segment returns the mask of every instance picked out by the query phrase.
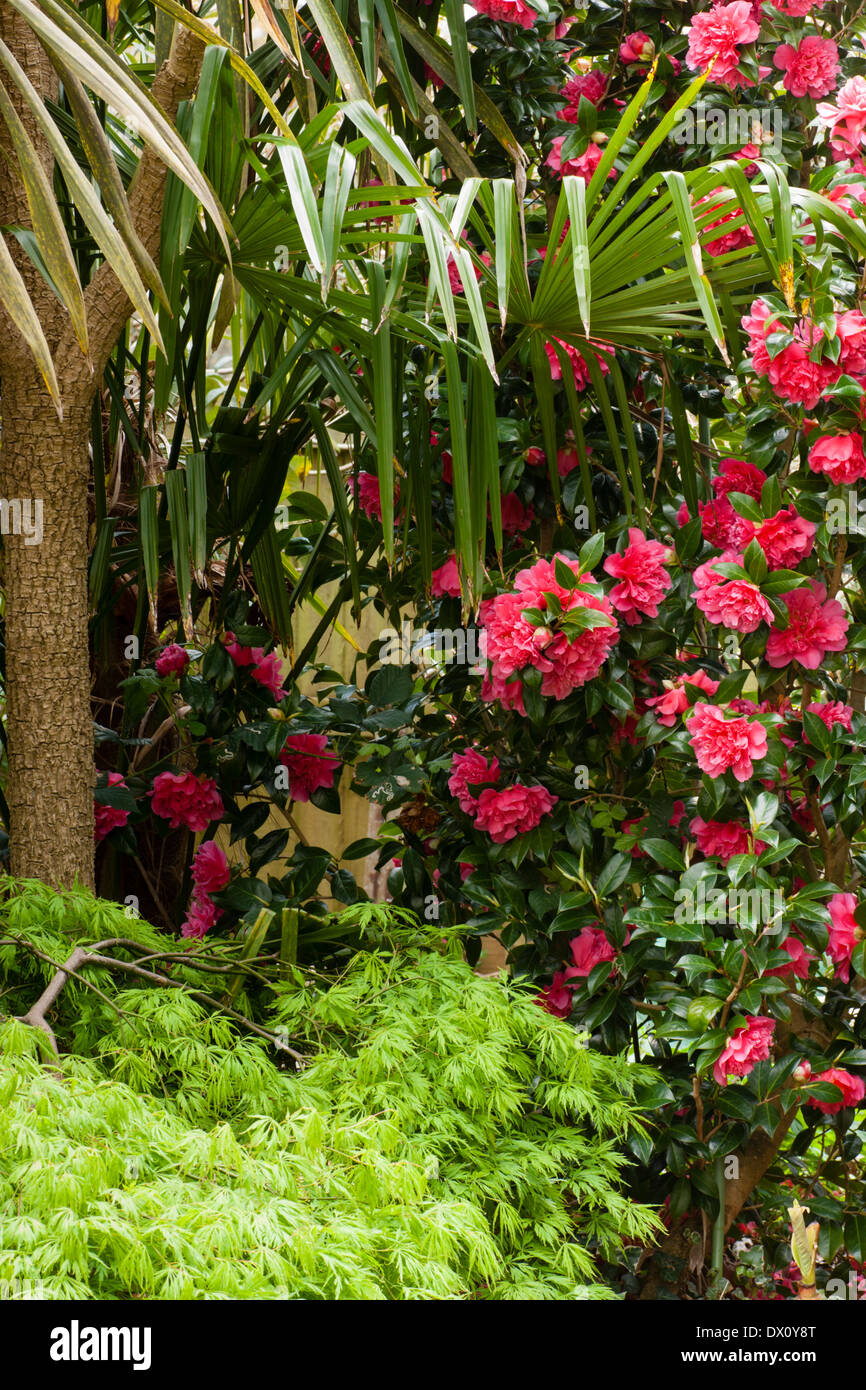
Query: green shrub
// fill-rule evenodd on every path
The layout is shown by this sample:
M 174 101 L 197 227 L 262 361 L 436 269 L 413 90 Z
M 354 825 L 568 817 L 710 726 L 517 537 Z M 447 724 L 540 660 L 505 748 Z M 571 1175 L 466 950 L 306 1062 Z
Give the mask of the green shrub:
M 60 996 L 52 1026 L 76 1051 L 46 1061 L 46 1035 L 10 1017 L 0 1026 L 0 1280 L 32 1282 L 53 1298 L 215 1298 L 402 1299 L 611 1297 L 595 1272 L 594 1252 L 610 1257 L 625 1239 L 645 1239 L 656 1226 L 652 1214 L 621 1196 L 622 1139 L 642 1128 L 633 1090 L 652 1078 L 645 1070 L 588 1050 L 573 1032 L 503 981 L 476 977 L 450 945 L 434 951 L 419 935 L 403 932 L 354 957 L 338 981 L 313 980 L 299 971 L 273 986 L 259 1015 L 314 1055 L 300 1071 L 280 1069 L 282 1055 L 266 1039 L 240 1035 L 236 1023 L 182 992 L 86 968 L 100 995 L 73 979 Z M 124 935 L 156 951 L 173 951 L 176 943 L 84 894 L 52 895 L 43 886 L 20 885 L 0 905 L 0 938 L 20 944 L 0 947 L 4 1010 L 25 1012 L 52 969 L 31 952 L 63 960 L 76 942 Z

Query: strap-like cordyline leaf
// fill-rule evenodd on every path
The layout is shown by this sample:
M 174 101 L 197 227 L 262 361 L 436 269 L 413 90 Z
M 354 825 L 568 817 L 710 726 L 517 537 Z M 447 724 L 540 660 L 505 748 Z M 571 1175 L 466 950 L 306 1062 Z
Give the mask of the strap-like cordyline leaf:
M 767 183 L 772 198 L 775 240 L 778 252 L 779 271 L 778 282 L 790 310 L 795 308 L 793 256 L 793 222 L 790 191 L 786 179 L 776 167 L 768 162 L 757 160 L 758 165 Z
M 378 448 L 378 431 L 377 424 L 347 370 L 335 353 L 329 350 L 317 350 L 311 354 L 331 387 L 336 391 L 349 414 L 366 436 L 372 447 Z M 372 336 L 367 351 L 372 357 Z
M 148 592 L 150 617 L 153 630 L 157 631 L 157 607 L 159 574 L 158 488 L 154 485 L 147 485 L 140 488 L 138 499 L 139 537 L 145 583 Z
M 441 349 L 445 367 L 453 474 L 455 552 L 459 571 L 464 580 L 464 613 L 474 602 L 476 597 L 472 578 L 475 573 L 477 560 L 473 550 L 469 472 L 466 423 L 463 395 L 463 386 L 457 349 L 452 341 L 442 338 Z
M 467 126 L 471 134 L 475 135 L 477 128 L 475 101 L 475 90 L 472 74 L 465 20 L 463 0 L 444 0 L 444 10 L 447 23 L 451 49 L 458 85 L 458 91 Z
M 0 115 L 5 123 L 12 141 L 30 212 L 32 227 L 46 268 L 61 300 L 68 312 L 83 353 L 88 353 L 87 321 L 82 289 L 72 251 L 54 194 L 34 146 L 14 107 L 4 85 L 0 81 Z
M 412 118 L 419 129 L 430 128 L 430 122 L 434 122 L 432 128 L 435 132 L 434 141 L 442 154 L 445 162 L 456 176 L 462 179 L 478 177 L 478 170 L 464 147 L 456 137 L 447 122 L 442 120 L 437 110 L 422 87 L 410 76 L 410 83 L 418 108 L 418 114 Z M 386 52 L 382 51 L 379 56 L 379 61 L 389 87 L 400 101 L 403 97 L 402 88 L 395 70 Z
M 192 122 L 186 143 L 190 154 L 200 169 L 204 168 L 219 86 L 220 75 L 226 56 L 226 49 L 211 44 L 205 52 L 195 100 L 192 104 Z M 185 188 L 180 199 L 180 209 L 178 246 L 185 252 L 189 242 L 197 211 L 197 202 L 191 191 Z
M 688 189 L 680 172 L 666 172 L 664 176 L 670 190 L 682 237 L 682 245 L 687 268 L 707 327 L 726 365 L 730 366 L 730 360 L 725 342 L 722 324 L 709 281 L 704 273 L 701 249 L 691 205 Z
M 803 209 L 815 223 L 823 222 L 830 225 L 855 252 L 858 258 L 866 258 L 866 228 L 860 219 L 854 218 L 823 195 L 806 188 L 792 187 L 788 190 L 793 204 Z
M 89 577 L 89 593 L 92 607 L 96 603 L 105 588 L 114 533 L 117 522 L 116 517 L 104 517 L 98 526 L 97 537 L 90 562 Z
M 81 83 L 57 55 L 52 58 L 74 116 L 86 157 L 99 186 L 105 206 L 116 224 L 115 230 L 36 92 L 5 46 L 0 46 L 0 59 L 6 64 L 32 109 L 38 112 L 41 129 L 57 160 L 75 203 L 135 308 L 143 318 L 156 342 L 162 346 L 157 323 L 150 308 L 144 286 L 148 287 L 168 310 L 169 302 L 157 268 L 135 230 L 124 187 L 103 128 Z
M 340 109 L 368 140 L 375 154 L 379 155 L 404 181 L 410 189 L 417 187 L 426 197 L 427 183 L 417 169 L 405 144 L 401 139 L 390 132 L 369 98 L 347 101 Z M 314 1 L 321 4 L 321 0 Z
M 203 452 L 189 454 L 186 464 L 187 495 L 189 518 L 190 554 L 197 583 L 203 588 L 205 581 L 205 568 L 207 561 L 207 509 L 208 503 L 206 469 L 206 458 Z
M 625 438 L 636 511 L 642 527 L 646 528 L 646 502 L 641 471 L 641 464 L 628 397 L 622 372 L 615 355 L 611 353 L 609 363 L 609 371 L 617 401 L 623 433 Z
M 760 207 L 759 202 L 739 162 L 735 160 L 729 160 L 712 166 L 737 195 L 738 203 L 755 238 L 756 245 L 765 259 L 767 266 L 774 278 L 778 278 L 778 260 L 771 229 Z
M 561 488 L 557 462 L 557 448 L 553 385 L 550 362 L 544 347 L 545 337 L 541 333 L 533 332 L 530 338 L 530 361 L 539 409 L 545 452 L 548 464 L 549 475 L 557 517 L 561 515 Z M 563 375 L 572 369 L 567 353 L 561 352 L 556 340 L 551 340 L 558 357 Z
M 593 389 L 606 429 L 622 491 L 627 518 L 631 521 L 634 515 L 634 502 L 616 425 L 609 395 L 600 363 L 596 354 L 592 349 L 577 344 L 579 352 L 584 359 L 592 381 Z
M 266 528 L 251 553 L 250 561 L 263 612 L 274 629 L 281 644 L 291 649 L 292 644 L 291 609 L 287 588 L 282 554 L 274 520 Z
M 229 259 L 231 255 L 224 214 L 207 179 L 196 166 L 178 135 L 147 89 L 106 43 L 67 5 L 55 0 L 41 0 L 39 9 L 31 0 L 7 0 L 28 23 L 47 50 L 65 62 L 83 82 L 124 119 L 138 129 L 142 138 L 177 177 L 195 193 L 212 220 Z
M 691 432 L 681 391 L 674 373 L 666 366 L 667 388 L 667 397 L 674 427 L 676 455 L 683 491 L 690 515 L 694 519 L 698 514 L 698 495 L 697 478 Z
M 498 306 L 501 326 L 504 331 L 507 320 L 513 246 L 516 224 L 515 213 L 514 186 L 512 180 L 496 179 L 492 183 L 494 206 L 494 253 Z
M 392 247 L 391 269 L 383 309 L 388 312 L 401 294 L 408 269 L 413 238 L 409 239 L 417 224 L 417 215 L 412 209 L 400 219 L 398 226 L 398 235 L 406 239 L 396 241 Z
M 363 63 L 364 71 L 368 86 L 372 89 L 377 85 L 377 64 L 378 58 L 376 44 L 376 7 L 375 0 L 358 0 L 358 20 L 360 32 Z
M 322 285 L 322 299 L 326 302 L 328 289 L 341 251 L 341 237 L 349 196 L 352 186 L 356 165 L 355 157 L 342 146 L 334 142 L 329 149 L 322 205 L 323 264 Z
M 470 361 L 468 371 L 468 410 L 472 460 L 471 483 L 476 564 L 475 584 L 480 583 L 480 560 L 483 555 L 487 526 L 488 504 L 496 549 L 500 564 L 503 545 L 500 487 L 500 471 L 494 382 L 481 358 L 473 357 Z
M 380 20 L 383 36 L 388 46 L 395 73 L 399 81 L 411 115 L 417 119 L 418 113 L 418 103 L 408 66 L 399 29 L 393 0 L 375 0 L 376 8 Z M 454 0 L 445 0 L 446 8 Z
M 460 80 L 453 55 L 441 40 L 431 35 L 418 24 L 416 20 L 398 7 L 396 14 L 401 33 L 410 45 L 466 104 L 461 91 Z M 474 99 L 478 117 L 518 165 L 526 165 L 527 157 L 520 143 L 495 105 L 476 83 L 474 87 Z
M 191 572 L 190 559 L 190 543 L 186 491 L 186 477 L 183 469 L 172 469 L 166 472 L 164 481 L 168 506 L 168 518 L 177 591 L 186 634 L 191 637 L 190 616 Z
M 391 349 L 390 319 L 383 312 L 386 285 L 384 269 L 379 262 L 368 262 L 372 327 L 372 357 L 374 410 L 377 440 L 377 467 L 380 495 L 384 549 L 389 566 L 394 563 L 394 410 Z
M 40 321 L 27 292 L 24 282 L 13 261 L 4 237 L 0 234 L 0 299 L 13 322 L 27 342 L 53 401 L 59 417 L 64 416 L 59 388 L 51 355 Z
M 572 260 L 575 285 L 582 322 L 588 335 L 590 331 L 591 278 L 586 211 L 586 187 L 582 180 L 573 176 L 567 176 L 562 180 L 569 211 Z
M 341 472 L 331 439 L 320 412 L 312 403 L 306 405 L 307 413 L 316 435 L 320 456 L 325 468 L 331 491 L 334 509 L 342 538 L 346 561 L 351 581 L 355 616 L 356 621 L 360 621 L 361 609 L 361 599 L 355 539 L 346 490 L 346 482 Z

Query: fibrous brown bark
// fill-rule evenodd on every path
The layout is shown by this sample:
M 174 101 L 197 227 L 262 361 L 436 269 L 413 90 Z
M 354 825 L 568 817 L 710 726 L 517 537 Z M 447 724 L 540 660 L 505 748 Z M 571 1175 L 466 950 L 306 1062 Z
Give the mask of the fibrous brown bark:
M 84 358 L 67 316 L 33 264 L 10 237 L 10 248 L 38 313 L 52 353 L 64 410 L 60 422 L 24 341 L 0 308 L 0 379 L 2 423 L 0 442 L 0 497 L 43 504 L 41 543 L 26 545 L 24 535 L 5 535 L 3 560 L 6 607 L 6 681 L 9 772 L 7 791 L 11 822 L 11 869 L 16 876 L 40 878 L 58 885 L 93 884 L 93 748 L 88 647 L 87 506 L 91 406 L 108 359 L 132 308 L 111 269 L 103 264 L 85 291 L 91 357 Z M 173 120 L 180 101 L 192 95 L 198 80 L 204 46 L 184 28 L 178 28 L 170 54 L 156 78 L 152 93 Z M 129 194 L 135 228 L 153 255 L 158 249 L 166 174 L 160 162 L 146 150 Z M 26 22 L 8 7 L 0 7 L 0 33 L 42 96 L 57 96 L 57 81 L 51 64 Z M 0 226 L 30 226 L 29 209 L 13 160 L 0 157 Z M 30 111 L 14 89 L 10 95 L 50 175 L 52 162 Z M 0 129 L 0 147 L 7 148 L 5 130 Z

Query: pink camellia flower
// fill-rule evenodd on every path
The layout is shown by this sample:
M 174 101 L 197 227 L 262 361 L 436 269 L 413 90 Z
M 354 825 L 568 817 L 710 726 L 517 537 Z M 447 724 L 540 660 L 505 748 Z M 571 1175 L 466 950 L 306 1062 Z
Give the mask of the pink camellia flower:
M 707 857 L 718 857 L 724 865 L 735 855 L 746 854 L 759 854 L 766 848 L 766 844 L 755 839 L 747 827 L 736 821 L 723 822 L 713 820 L 706 822 L 700 817 L 695 817 L 690 823 L 689 828 L 696 838 L 698 849 Z
M 476 828 L 487 832 L 495 843 L 505 843 L 517 835 L 534 829 L 557 802 L 558 798 L 539 785 L 528 786 L 516 783 L 502 790 L 487 789 L 481 792 L 477 804 L 475 822 Z
M 589 183 L 603 156 L 603 152 L 599 144 L 590 140 L 586 150 L 580 155 L 567 157 L 563 162 L 561 152 L 565 136 L 558 136 L 553 139 L 551 149 L 544 163 L 560 176 L 575 176 L 581 178 L 584 183 Z M 617 177 L 612 167 L 607 177 Z
M 728 1076 L 744 1077 L 749 1074 L 757 1063 L 769 1058 L 775 1024 L 775 1020 L 766 1017 L 747 1015 L 747 1024 L 734 1031 L 727 1040 L 724 1050 L 714 1065 L 713 1074 L 718 1084 L 727 1085 Z
M 737 513 L 727 495 L 722 495 L 706 503 L 699 503 L 698 508 L 703 536 L 710 544 L 726 550 L 743 551 L 754 536 L 755 526 L 753 522 Z
M 201 844 L 194 857 L 191 871 L 193 882 L 201 892 L 209 894 L 225 889 L 230 879 L 230 869 L 224 851 L 211 839 Z
M 785 73 L 783 87 L 796 98 L 818 98 L 828 95 L 835 88 L 839 67 L 838 46 L 831 40 L 823 40 L 814 35 L 807 35 L 796 48 L 789 44 L 783 44 L 777 47 L 773 60 L 776 67 Z
M 130 812 L 122 808 L 94 802 L 95 830 L 94 838 L 96 844 L 101 843 L 112 830 L 125 826 L 129 818 Z M 115 772 L 108 772 L 107 785 L 111 787 L 122 787 L 128 790 L 127 784 L 122 774 Z
M 866 184 L 860 183 L 841 183 L 830 189 L 824 191 L 824 196 L 843 210 L 850 216 L 856 219 L 863 218 L 862 206 L 866 203 Z
M 837 160 L 858 157 L 866 125 L 866 77 L 858 75 L 848 79 L 836 93 L 836 103 L 818 103 L 818 114 L 824 123 L 830 127 L 831 148 Z
M 567 589 L 557 580 L 553 561 L 539 560 L 532 566 L 519 572 L 515 579 L 516 592 L 500 595 L 481 604 L 480 620 L 487 633 L 487 654 L 492 664 L 492 678 L 505 683 L 525 667 L 530 665 L 544 673 L 540 694 L 562 700 L 575 689 L 596 676 L 618 638 L 618 629 L 609 600 L 589 594 L 584 586 L 592 582 L 590 575 L 582 576 L 575 589 Z M 548 610 L 548 594 L 554 594 L 564 614 L 576 608 L 591 609 L 604 616 L 607 624 L 585 630 L 570 638 L 558 625 L 534 627 L 524 616 L 527 610 L 536 609 L 544 613 Z M 577 562 L 560 557 L 576 574 Z
M 627 66 L 631 64 L 639 64 L 643 65 L 651 63 L 655 55 L 655 45 L 646 33 L 639 31 L 627 36 L 625 40 L 621 45 L 619 51 L 620 60 Z
M 667 727 L 673 727 L 679 715 L 689 708 L 689 697 L 685 686 L 689 685 L 699 688 L 709 695 L 714 695 L 720 682 L 714 680 L 701 670 L 677 677 L 674 681 L 664 681 L 665 694 L 646 700 L 647 706 L 653 708 L 656 720 Z
M 150 796 L 153 814 L 168 820 L 172 830 L 184 826 L 196 833 L 206 830 L 212 822 L 220 819 L 224 813 L 224 806 L 215 782 L 211 779 L 188 772 L 179 773 L 163 772 L 156 776 Z
M 461 809 L 468 813 L 474 813 L 477 807 L 478 799 L 476 795 L 468 790 L 470 786 L 481 787 L 495 783 L 499 776 L 500 768 L 495 756 L 489 761 L 473 747 L 463 753 L 455 753 L 452 758 L 450 775 L 448 785 L 451 792 L 457 799 Z
M 565 971 L 560 970 L 554 973 L 552 983 L 541 991 L 534 1001 L 552 1015 L 561 1018 L 568 1018 L 573 1008 L 573 996 L 572 989 L 567 985 Z
M 287 692 L 282 686 L 282 669 L 280 661 L 275 651 L 265 656 L 263 649 L 257 647 L 253 652 L 255 663 L 251 672 L 252 677 L 270 693 L 277 704 L 287 697 Z
M 826 587 L 815 580 L 811 585 L 796 589 L 785 595 L 790 624 L 783 630 L 773 629 L 767 642 L 766 659 L 772 667 L 781 668 L 796 660 L 806 669 L 817 669 L 827 651 L 836 652 L 845 650 L 848 621 L 840 602 L 826 599 Z
M 755 583 L 741 579 L 727 579 L 713 568 L 714 562 L 710 561 L 696 568 L 693 576 L 696 588 L 695 604 L 712 623 L 722 625 L 732 630 L 744 633 L 754 632 L 762 622 L 773 623 L 773 611 Z M 723 558 L 741 564 L 743 558 L 725 551 Z
M 714 58 L 711 80 L 731 87 L 753 84 L 739 73 L 740 46 L 751 44 L 758 38 L 760 25 L 755 20 L 749 0 L 734 0 L 734 3 L 713 5 L 712 9 L 695 14 L 688 29 L 689 45 L 686 57 L 687 65 L 693 70 L 706 72 Z
M 752 369 L 760 376 L 766 376 L 778 397 L 794 404 L 802 404 L 808 409 L 814 408 L 829 384 L 838 379 L 842 368 L 831 362 L 812 362 L 813 351 L 823 339 L 822 330 L 802 319 L 793 332 L 793 342 L 771 359 L 766 343 L 767 336 L 783 330 L 780 322 L 771 316 L 769 308 L 762 299 L 753 302 L 749 314 L 743 317 L 741 323 L 749 338 L 748 351 L 752 359 Z
M 621 581 L 610 593 L 610 600 L 616 610 L 622 614 L 627 624 L 632 625 L 640 622 L 642 615 L 652 618 L 658 617 L 658 605 L 671 585 L 671 578 L 665 566 L 672 559 L 673 551 L 659 542 L 648 540 L 639 528 L 629 528 L 629 544 L 622 553 L 615 553 L 605 560 L 603 566 L 606 573 Z
M 155 661 L 155 667 L 157 674 L 161 677 L 165 677 L 175 673 L 183 674 L 189 664 L 190 659 L 187 651 L 175 642 L 165 647 Z
M 432 571 L 431 593 L 435 598 L 444 596 L 459 597 L 461 592 L 459 574 L 455 556 L 451 555 L 443 565 Z
M 715 195 L 723 194 L 727 191 L 720 187 L 697 201 L 696 207 L 702 214 L 719 212 L 720 216 L 701 228 L 702 244 L 707 253 L 713 256 L 722 256 L 754 243 L 755 237 L 747 222 L 728 231 L 720 230 L 742 215 L 742 209 L 728 197 L 723 197 L 713 202 Z
M 595 966 L 603 962 L 614 961 L 616 956 L 615 949 L 608 939 L 603 929 L 599 927 L 587 926 L 569 942 L 569 946 L 574 964 L 565 970 L 566 978 L 586 978 Z
M 505 535 L 513 535 L 524 532 L 530 528 L 535 517 L 534 509 L 530 506 L 525 508 L 516 493 L 512 492 L 505 495 L 501 500 L 501 515 L 503 531 Z
M 328 740 L 325 735 L 309 734 L 289 735 L 278 760 L 288 770 L 289 792 L 291 800 L 304 803 L 309 802 L 312 793 L 321 788 L 330 789 L 333 785 L 340 768 L 339 760 L 333 752 L 328 750 Z
M 591 380 L 589 369 L 584 358 L 576 348 L 557 339 L 558 344 L 565 352 L 572 366 L 574 377 L 575 386 L 577 390 L 582 390 L 590 384 Z M 553 380 L 562 380 L 562 367 L 558 353 L 551 342 L 545 342 L 544 349 L 551 366 L 551 376 Z M 609 373 L 609 365 L 604 358 L 596 354 L 597 361 L 603 375 Z
M 790 977 L 808 979 L 810 965 L 815 958 L 814 954 L 808 951 L 803 942 L 797 937 L 789 934 L 777 949 L 785 951 L 789 958 L 788 963 L 762 972 L 767 976 L 783 978 Z
M 593 69 L 588 73 L 575 75 L 567 81 L 561 94 L 567 104 L 556 113 L 559 119 L 571 123 L 577 123 L 580 101 L 583 97 L 597 107 L 601 102 L 607 89 L 608 75 L 600 69 Z
M 371 519 L 382 520 L 382 508 L 379 482 L 378 477 L 365 471 L 360 471 L 356 479 L 354 475 L 349 479 L 349 487 L 354 491 L 361 510 Z
M 853 893 L 836 893 L 829 899 L 828 906 L 830 917 L 829 929 L 828 953 L 836 966 L 836 973 L 844 983 L 848 983 L 850 976 L 850 964 L 853 951 L 863 934 L 854 917 L 857 901 Z
M 216 906 L 207 894 L 196 890 L 193 894 L 187 910 L 187 916 L 181 927 L 181 937 L 188 939 L 202 939 L 208 931 L 215 925 L 222 913 L 221 909 Z
M 812 1073 L 811 1064 L 808 1059 L 802 1059 L 798 1064 L 792 1074 L 792 1078 L 799 1084 L 805 1084 L 811 1077 Z
M 858 377 L 866 373 L 866 317 L 858 310 L 852 309 L 836 315 L 836 334 L 840 343 L 840 364 L 843 372 Z
M 861 1077 L 856 1077 L 846 1070 L 841 1068 L 832 1067 L 813 1077 L 813 1082 L 826 1082 L 837 1087 L 842 1094 L 838 1102 L 821 1101 L 813 1097 L 807 1097 L 806 1103 L 826 1114 L 837 1113 L 845 1107 L 857 1107 L 866 1095 L 866 1084 Z
M 852 732 L 852 717 L 854 712 L 853 708 L 841 702 L 824 701 L 813 703 L 807 706 L 807 711 L 814 714 L 823 721 L 828 728 L 832 728 L 837 723 L 841 724 L 848 732 Z
M 479 13 L 485 15 L 498 22 L 513 23 L 525 28 L 533 27 L 537 18 L 537 12 L 521 0 L 471 0 L 474 9 Z
M 236 666 L 243 667 L 254 665 L 256 658 L 253 648 L 241 645 L 237 640 L 233 632 L 227 631 L 224 635 L 223 641 L 226 650 Z
M 698 702 L 686 724 L 699 768 L 713 778 L 721 777 L 729 768 L 738 782 L 745 782 L 753 775 L 753 762 L 761 759 L 767 754 L 767 736 L 764 727 L 744 717 L 726 719 L 723 708 Z
M 755 538 L 763 550 L 770 570 L 785 568 L 795 568 L 812 550 L 816 526 L 799 515 L 794 506 L 788 506 L 763 522 L 756 530 Z
M 809 14 L 813 8 L 822 8 L 826 0 L 769 0 L 776 9 L 793 17 L 803 17 Z
M 835 484 L 849 485 L 866 477 L 866 457 L 864 453 L 862 436 L 854 433 L 843 433 L 834 435 L 820 435 L 809 450 L 809 465 L 812 471 L 824 473 Z
M 507 680 L 500 671 L 493 668 L 483 677 L 480 693 L 482 700 L 488 703 L 496 701 L 505 709 L 515 711 L 525 718 L 526 714 L 523 696 L 523 688 L 520 679 Z

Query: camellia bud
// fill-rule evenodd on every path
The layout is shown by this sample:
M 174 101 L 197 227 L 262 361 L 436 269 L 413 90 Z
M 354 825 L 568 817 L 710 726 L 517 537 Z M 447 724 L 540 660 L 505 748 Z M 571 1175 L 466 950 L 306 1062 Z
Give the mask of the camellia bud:
M 800 1084 L 804 1084 L 809 1081 L 812 1073 L 811 1065 L 808 1059 L 802 1059 L 797 1066 L 792 1074 L 794 1080 Z

